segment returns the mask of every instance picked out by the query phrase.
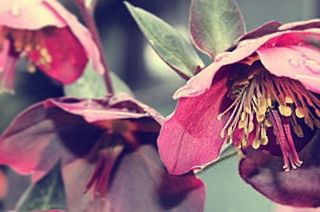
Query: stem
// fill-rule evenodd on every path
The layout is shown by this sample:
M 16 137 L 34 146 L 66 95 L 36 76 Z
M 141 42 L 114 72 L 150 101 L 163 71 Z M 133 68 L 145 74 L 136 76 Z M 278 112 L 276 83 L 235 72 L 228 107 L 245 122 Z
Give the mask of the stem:
M 85 6 L 84 0 L 74 0 L 77 5 L 82 15 L 87 27 L 91 33 L 93 39 L 97 46 L 100 53 L 100 58 L 103 66 L 105 70 L 103 77 L 105 82 L 106 89 L 109 94 L 114 94 L 114 91 L 112 82 L 110 74 L 110 69 L 108 68 L 106 55 L 104 53 L 102 44 L 100 36 L 98 31 L 96 25 L 94 18 L 94 10 L 96 2 L 95 0 L 94 3 L 90 8 Z
M 238 151 L 234 151 L 232 152 L 222 156 L 217 160 L 203 168 L 199 173 L 203 173 L 209 169 L 213 167 L 219 163 L 235 156 L 238 155 Z

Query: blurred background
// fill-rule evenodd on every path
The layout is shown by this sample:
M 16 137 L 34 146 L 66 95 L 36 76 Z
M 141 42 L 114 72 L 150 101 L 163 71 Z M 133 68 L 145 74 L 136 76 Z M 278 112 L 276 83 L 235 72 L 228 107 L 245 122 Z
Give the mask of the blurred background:
M 116 73 L 129 85 L 138 99 L 155 108 L 165 115 L 171 114 L 175 106 L 175 102 L 171 98 L 174 91 L 185 83 L 167 65 L 163 63 L 153 51 L 129 14 L 121 0 L 100 0 L 96 14 L 96 18 L 103 41 L 110 68 Z M 206 211 L 229 212 L 271 212 L 273 207 L 272 203 L 243 182 L 238 175 L 237 168 L 238 159 L 234 158 L 219 164 L 199 175 L 207 183 L 207 192 Z M 266 1 L 238 0 L 239 5 L 244 15 L 247 25 L 247 29 L 250 30 L 269 20 L 278 20 L 282 22 L 288 22 L 319 17 L 320 2 L 315 0 L 270 0 Z M 0 95 L 0 115 L 1 119 L 0 130 L 4 129 L 15 115 L 31 104 L 49 97 L 62 96 L 63 92 L 60 86 L 46 77 L 41 73 L 29 74 L 22 67 L 17 76 L 15 95 Z M 130 0 L 129 2 L 155 14 L 165 20 L 176 28 L 187 34 L 188 14 L 190 1 L 184 0 Z M 16 200 L 28 183 L 28 179 L 21 178 L 3 168 L 9 175 L 9 182 L 19 182 L 19 185 L 9 188 L 8 195 L 11 197 L 0 205 L 0 211 L 4 208 L 12 208 Z M 71 0 L 62 0 L 67 8 L 73 12 L 78 13 Z M 209 63 L 208 58 L 203 58 Z M 0 199 L 2 191 L 0 187 Z

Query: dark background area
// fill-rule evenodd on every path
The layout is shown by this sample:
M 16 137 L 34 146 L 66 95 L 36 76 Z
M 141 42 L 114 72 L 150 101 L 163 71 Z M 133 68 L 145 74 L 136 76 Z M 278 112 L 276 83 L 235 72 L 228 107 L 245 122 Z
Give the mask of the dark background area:
M 100 32 L 103 38 L 103 43 L 110 67 L 116 73 L 132 88 L 137 98 L 147 104 L 156 108 L 166 116 L 173 111 L 175 103 L 171 98 L 174 91 L 185 82 L 162 62 L 148 45 L 143 35 L 120 0 L 100 0 L 96 14 L 96 18 Z M 249 212 L 253 211 L 270 212 L 273 204 L 242 182 L 237 173 L 237 158 L 219 164 L 199 176 L 206 181 L 208 188 L 206 211 L 231 212 Z M 32 103 L 43 100 L 48 97 L 63 96 L 62 87 L 39 72 L 32 74 L 26 72 L 22 64 L 17 74 L 16 95 L 0 95 L 0 114 L 1 118 L 0 129 L 3 130 L 14 116 Z M 247 22 L 247 26 L 249 30 L 269 20 L 278 20 L 284 22 L 294 21 L 318 17 L 319 12 L 315 10 L 320 6 L 317 0 L 284 0 L 280 1 L 274 0 L 263 1 L 243 0 L 237 0 Z M 133 0 L 129 2 L 159 16 L 175 27 L 187 34 L 188 10 L 190 1 L 184 0 Z M 6 200 L 5 204 L 10 207 L 22 191 L 28 181 L 25 179 L 10 188 L 10 199 Z M 72 12 L 78 12 L 70 0 L 62 1 Z M 18 183 L 17 176 L 10 172 L 10 181 Z

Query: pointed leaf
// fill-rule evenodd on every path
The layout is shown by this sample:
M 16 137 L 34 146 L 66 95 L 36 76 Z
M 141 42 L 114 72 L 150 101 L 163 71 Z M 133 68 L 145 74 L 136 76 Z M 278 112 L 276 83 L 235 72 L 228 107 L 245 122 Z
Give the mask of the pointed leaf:
M 200 68 L 204 66 L 202 61 L 198 55 L 195 50 L 186 37 L 181 33 L 180 33 L 171 26 L 159 18 L 148 12 L 140 8 L 132 6 L 127 1 L 125 3 L 128 9 L 142 31 L 148 40 L 150 44 L 160 57 L 183 78 L 187 79 L 193 75 L 194 73 L 198 72 Z
M 98 98 L 105 97 L 107 93 L 104 81 L 103 76 L 91 70 L 88 70 L 92 67 L 88 65 L 88 67 L 80 79 L 79 79 L 74 83 L 73 84 L 64 86 L 64 91 L 66 96 L 78 97 L 81 98 Z M 133 94 L 132 93 L 127 85 L 115 74 L 111 72 L 111 79 L 113 83 L 114 88 L 116 93 L 124 92 L 129 94 Z
M 40 180 L 35 184 L 30 186 L 20 199 L 17 206 L 17 211 L 45 210 L 58 209 L 64 210 L 66 207 L 65 192 L 64 185 L 60 169 L 60 163 L 58 163 L 45 177 Z
M 232 43 L 232 42 L 245 33 L 245 25 L 243 17 L 237 5 L 234 0 L 192 0 L 190 11 L 190 29 L 192 37 L 195 43 L 199 49 L 213 58 L 217 54 L 227 49 Z

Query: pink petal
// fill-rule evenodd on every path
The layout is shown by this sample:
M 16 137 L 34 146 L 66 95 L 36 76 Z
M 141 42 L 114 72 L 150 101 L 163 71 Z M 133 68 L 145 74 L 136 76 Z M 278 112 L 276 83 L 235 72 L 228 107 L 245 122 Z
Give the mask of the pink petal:
M 66 102 L 62 99 L 51 99 L 47 100 L 46 105 L 49 106 L 54 106 L 66 111 L 66 112 L 81 116 L 88 122 L 96 122 L 104 120 L 129 119 L 138 119 L 144 117 L 153 117 L 160 125 L 164 118 L 157 112 L 153 109 L 149 107 L 144 105 L 130 97 L 126 95 L 118 95 L 110 98 L 109 100 L 108 106 L 106 106 L 106 101 L 102 99 L 100 100 L 82 99 L 84 100 L 79 99 L 78 101 L 72 103 L 70 102 Z M 131 104 L 131 111 L 128 106 L 123 103 L 127 103 Z M 120 103 L 123 105 L 116 105 Z M 136 111 L 142 111 L 138 113 Z
M 58 14 L 67 24 L 70 29 L 77 38 L 84 48 L 86 52 L 88 57 L 92 60 L 94 69 L 101 74 L 103 74 L 104 70 L 103 66 L 101 62 L 101 57 L 98 49 L 92 38 L 92 37 L 88 30 L 81 24 L 79 22 L 74 15 L 73 15 L 69 12 L 60 4 L 55 0 L 43 0 L 45 4 Z
M 65 163 L 72 161 L 76 157 L 81 157 L 89 151 L 94 142 L 97 138 L 99 130 L 87 125 L 83 119 L 69 114 L 55 108 L 46 109 L 41 102 L 31 107 L 14 119 L 6 131 L 3 132 L 0 138 L 0 164 L 7 164 L 20 174 L 34 174 L 33 179 L 40 177 L 51 169 L 58 160 L 62 158 L 62 162 Z M 81 146 L 87 147 L 85 151 L 81 150 L 77 147 L 77 141 L 82 138 Z
M 197 167 L 200 167 L 216 159 L 219 155 L 223 141 L 220 136 L 220 132 L 225 122 L 217 120 L 222 100 L 227 92 L 226 79 L 224 78 L 216 81 L 210 90 L 196 97 L 182 98 L 178 101 L 178 104 L 174 113 L 163 125 L 158 140 L 158 145 L 161 158 L 171 174 L 183 174 Z
M 4 71 L 8 57 L 9 53 L 9 41 L 7 40 L 5 40 L 2 45 L 2 48 L 0 52 L 0 73 Z
M 6 26 L 10 28 L 20 29 L 35 30 L 48 26 L 62 27 L 66 26 L 66 22 L 55 12 L 45 4 L 44 5 L 43 0 L 11 0 L 9 1 L 0 1 L 0 26 Z
M 17 57 L 10 55 L 9 56 L 10 46 L 8 39 L 3 43 L 2 50 L 0 53 L 0 93 L 4 91 L 13 93 L 14 92 L 15 74 L 16 69 Z
M 298 34 L 294 33 L 286 34 L 278 37 L 269 41 L 262 47 L 257 51 L 262 62 L 266 69 L 277 76 L 282 77 L 287 77 L 298 80 L 307 88 L 314 92 L 320 93 L 320 87 L 319 80 L 317 80 L 320 76 L 320 64 L 316 61 L 320 61 L 320 54 L 319 49 L 316 48 L 307 44 L 303 45 L 302 41 L 306 40 L 315 39 L 320 40 L 320 34 L 303 33 L 299 32 Z M 273 47 L 269 47 L 269 43 L 273 43 Z
M 47 49 L 52 61 L 48 67 L 45 65 L 38 65 L 39 68 L 44 71 L 44 73 L 53 78 L 65 84 L 73 82 L 81 76 L 85 68 L 88 61 L 86 53 L 83 48 L 81 44 L 74 34 L 73 35 L 69 28 L 56 29 L 50 29 L 50 31 L 44 31 L 42 35 L 43 43 L 43 47 Z M 36 64 L 40 54 L 38 49 L 28 54 L 28 57 Z
M 292 207 L 281 205 L 277 205 L 275 211 L 273 212 L 320 212 L 320 208 L 300 208 Z
M 283 32 L 278 32 L 270 34 L 257 38 L 240 41 L 236 49 L 230 52 L 225 52 L 220 54 L 216 56 L 215 61 L 210 65 L 188 81 L 186 85 L 177 90 L 174 96 L 175 99 L 183 97 L 197 96 L 203 93 L 211 87 L 213 78 L 219 70 L 224 66 L 238 62 L 244 59 L 252 54 L 268 41 L 274 38 L 280 37 L 282 35 L 289 34 L 293 33 L 290 31 Z M 311 29 L 313 30 L 308 30 L 301 32 L 294 32 L 297 33 L 307 33 L 311 32 L 316 33 L 320 33 L 320 30 Z

